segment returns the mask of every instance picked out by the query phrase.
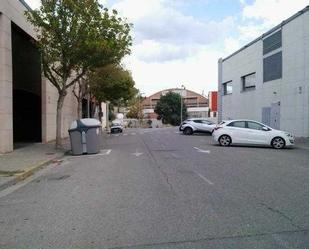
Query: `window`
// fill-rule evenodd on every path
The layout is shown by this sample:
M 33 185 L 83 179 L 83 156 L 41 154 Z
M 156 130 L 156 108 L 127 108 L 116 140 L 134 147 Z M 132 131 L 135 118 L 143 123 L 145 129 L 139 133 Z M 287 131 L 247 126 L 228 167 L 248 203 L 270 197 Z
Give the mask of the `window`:
M 232 93 L 232 81 L 228 81 L 230 82 L 223 83 L 223 95 L 233 94 Z
M 195 120 L 192 122 L 197 123 L 202 123 L 202 120 Z
M 282 52 L 279 52 L 275 54 L 268 57 L 264 58 L 263 63 L 263 82 L 265 82 L 273 80 L 282 78 Z
M 256 75 L 255 73 L 251 73 L 251 74 L 241 77 L 242 85 L 242 90 L 244 91 L 252 89 L 255 89 L 256 79 Z
M 241 128 L 246 128 L 246 124 L 245 121 L 235 121 L 231 123 L 226 126 Z
M 264 126 L 260 124 L 255 122 L 249 122 L 251 121 L 247 122 L 249 130 L 250 129 L 259 130 L 263 130 L 262 129 Z
M 264 55 L 272 51 L 281 47 L 282 45 L 282 34 L 281 30 L 277 32 L 263 40 L 263 53 Z

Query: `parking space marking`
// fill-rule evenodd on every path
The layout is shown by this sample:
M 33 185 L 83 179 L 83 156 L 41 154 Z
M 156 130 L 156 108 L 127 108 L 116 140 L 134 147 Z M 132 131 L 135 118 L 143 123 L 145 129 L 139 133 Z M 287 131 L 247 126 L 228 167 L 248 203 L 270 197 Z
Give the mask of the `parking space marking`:
M 84 158 L 88 158 L 100 156 L 111 155 L 109 154 L 113 151 L 110 149 L 106 149 L 108 150 L 101 150 L 100 153 L 94 154 L 88 154 L 75 156 L 71 156 L 67 159 L 72 159 L 84 157 Z
M 210 185 L 214 185 L 214 183 L 201 174 L 195 171 L 194 172 L 195 174 L 199 176 L 199 177 Z
M 124 132 L 123 136 L 127 136 L 129 134 L 125 133 Z
M 195 149 L 199 152 L 204 153 L 210 154 L 210 150 L 204 150 L 197 147 L 192 147 Z

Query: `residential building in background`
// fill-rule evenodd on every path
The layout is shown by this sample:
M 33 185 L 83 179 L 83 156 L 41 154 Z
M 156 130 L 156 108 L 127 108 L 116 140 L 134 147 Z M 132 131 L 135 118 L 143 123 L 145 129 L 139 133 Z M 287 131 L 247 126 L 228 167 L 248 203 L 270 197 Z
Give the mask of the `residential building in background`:
M 25 143 L 53 141 L 56 137 L 56 110 L 58 94 L 56 89 L 46 78 L 42 77 L 41 65 L 39 52 L 35 44 L 36 34 L 33 28 L 26 20 L 24 13 L 29 7 L 23 0 L 1 0 L 0 3 L 0 124 L 0 153 L 12 152 L 13 148 Z M 62 130 L 62 137 L 68 136 L 68 129 L 71 123 L 77 116 L 77 102 L 71 91 L 68 90 L 63 109 Z
M 152 119 L 156 119 L 157 115 L 154 111 L 155 107 L 161 96 L 167 94 L 168 92 L 172 92 L 180 94 L 182 96 L 183 102 L 186 106 L 187 107 L 188 117 L 192 118 L 207 117 L 209 116 L 209 106 L 208 99 L 204 96 L 195 92 L 185 89 L 174 88 L 170 89 L 166 89 L 158 92 L 150 96 L 145 98 L 142 103 L 143 113 L 144 111 L 145 118 Z
M 224 59 L 220 59 L 218 64 L 219 80 L 218 90 L 219 94 L 218 103 L 219 120 L 244 118 L 260 121 L 276 129 L 286 130 L 291 132 L 300 137 L 309 137 L 309 6 L 308 6 L 236 52 Z

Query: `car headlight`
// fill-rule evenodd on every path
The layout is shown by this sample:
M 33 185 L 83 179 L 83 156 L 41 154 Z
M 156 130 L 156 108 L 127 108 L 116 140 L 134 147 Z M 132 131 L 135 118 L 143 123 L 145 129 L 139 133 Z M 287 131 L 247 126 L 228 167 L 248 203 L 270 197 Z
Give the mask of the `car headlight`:
M 294 136 L 291 134 L 287 132 L 284 133 L 284 134 L 289 137 L 293 138 Z

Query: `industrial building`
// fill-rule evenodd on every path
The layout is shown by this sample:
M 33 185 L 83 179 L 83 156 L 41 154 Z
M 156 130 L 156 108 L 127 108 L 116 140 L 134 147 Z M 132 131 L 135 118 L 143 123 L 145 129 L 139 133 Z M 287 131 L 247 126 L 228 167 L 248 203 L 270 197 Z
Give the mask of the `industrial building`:
M 30 8 L 23 0 L 1 0 L 0 3 L 0 124 L 0 153 L 11 152 L 17 145 L 22 143 L 45 142 L 54 140 L 56 136 L 56 109 L 58 94 L 56 88 L 46 79 L 42 75 L 40 56 L 39 52 L 35 44 L 36 34 L 33 28 L 27 21 L 23 13 Z M 63 109 L 62 130 L 62 136 L 65 137 L 68 135 L 67 131 L 71 123 L 77 116 L 77 101 L 70 90 L 66 97 Z
M 142 104 L 145 117 L 146 118 L 152 119 L 156 119 L 157 115 L 154 111 L 155 107 L 161 96 L 167 94 L 165 93 L 172 92 L 177 93 L 181 95 L 183 102 L 183 103 L 187 108 L 188 117 L 193 118 L 208 117 L 209 115 L 209 107 L 208 99 L 204 96 L 195 92 L 185 89 L 177 88 L 173 88 L 171 89 L 166 89 L 158 92 L 144 99 Z
M 276 129 L 287 130 L 299 137 L 309 137 L 309 5 L 305 8 L 253 41 L 231 55 L 224 59 L 219 59 L 218 66 L 218 120 L 244 118 L 260 121 Z

